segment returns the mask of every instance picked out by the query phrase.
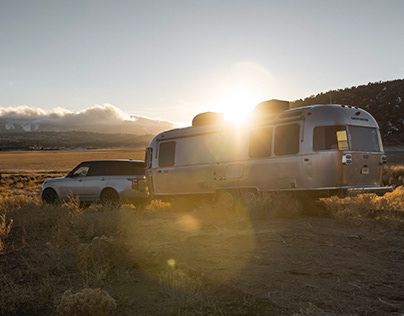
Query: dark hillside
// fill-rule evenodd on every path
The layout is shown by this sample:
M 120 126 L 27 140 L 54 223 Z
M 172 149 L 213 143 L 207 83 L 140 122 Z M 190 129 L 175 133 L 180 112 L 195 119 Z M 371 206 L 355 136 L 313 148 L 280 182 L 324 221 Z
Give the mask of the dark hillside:
M 333 90 L 298 100 L 294 103 L 294 107 L 315 104 L 339 104 L 354 105 L 364 109 L 371 113 L 375 118 L 379 124 L 383 140 L 386 145 L 404 145 L 404 79 L 391 81 L 372 83 L 365 85 L 343 89 Z
M 41 132 L 37 131 L 31 132 L 22 131 L 18 132 L 9 131 L 9 132 L 0 132 L 0 148 L 10 146 L 20 146 L 42 148 L 42 147 L 49 148 L 99 148 L 122 147 L 146 147 L 154 135 L 113 134 L 107 134 L 87 132 L 78 131 L 74 132 L 54 132 L 50 131 L 46 132 Z

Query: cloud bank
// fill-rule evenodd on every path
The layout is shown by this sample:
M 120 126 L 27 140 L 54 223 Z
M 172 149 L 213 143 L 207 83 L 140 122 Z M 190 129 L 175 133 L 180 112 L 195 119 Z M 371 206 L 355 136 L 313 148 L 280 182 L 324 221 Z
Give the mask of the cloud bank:
M 56 108 L 49 112 L 37 107 L 31 107 L 24 105 L 16 107 L 0 108 L 0 131 L 11 130 L 40 131 L 84 131 L 106 133 L 155 134 L 164 130 L 175 127 L 175 124 L 167 121 L 155 120 L 143 117 L 130 115 L 113 105 L 108 104 L 94 106 L 77 112 L 72 112 L 63 108 Z

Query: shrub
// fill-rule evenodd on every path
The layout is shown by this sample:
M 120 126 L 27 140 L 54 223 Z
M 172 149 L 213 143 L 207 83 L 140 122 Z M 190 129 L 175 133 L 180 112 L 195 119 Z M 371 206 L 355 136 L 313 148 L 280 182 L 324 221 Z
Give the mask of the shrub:
M 404 168 L 403 164 L 398 166 L 385 166 L 383 172 L 383 184 L 385 185 L 400 186 L 404 185 Z
M 115 300 L 105 291 L 98 288 L 94 289 L 86 288 L 81 291 L 74 294 L 69 290 L 64 293 L 60 303 L 56 310 L 62 315 L 71 316 L 105 316 L 109 315 L 112 310 L 116 309 L 117 305 Z
M 4 252 L 5 248 L 5 240 L 9 234 L 10 233 L 13 222 L 13 219 L 11 219 L 7 222 L 6 218 L 6 214 L 2 214 L 1 216 L 0 214 L 0 254 Z
M 126 250 L 123 244 L 112 237 L 100 236 L 102 237 L 95 237 L 90 244 L 80 244 L 78 248 L 78 266 L 82 274 L 85 285 L 88 285 L 89 279 L 90 277 L 94 277 L 98 281 L 103 281 L 114 268 L 120 270 L 129 268 L 130 264 L 126 256 Z
M 201 291 L 202 287 L 202 283 L 201 279 L 197 277 L 193 278 L 189 277 L 183 270 L 179 269 L 174 269 L 174 265 L 173 268 L 168 271 L 162 272 L 159 275 L 159 282 L 163 294 L 175 300 L 177 304 L 183 307 L 194 303 L 202 300 L 202 296 Z

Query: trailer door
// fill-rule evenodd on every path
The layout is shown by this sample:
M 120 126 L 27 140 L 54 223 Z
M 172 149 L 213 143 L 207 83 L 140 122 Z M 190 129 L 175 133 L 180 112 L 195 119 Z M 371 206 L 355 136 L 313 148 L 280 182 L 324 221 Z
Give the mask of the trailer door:
M 272 159 L 272 165 L 274 168 L 274 186 L 279 189 L 284 190 L 293 190 L 302 186 L 301 175 L 300 133 L 301 125 L 297 123 L 282 125 L 275 127 L 274 153 L 276 157 Z
M 152 177 L 154 192 L 157 194 L 170 194 L 174 192 L 176 181 L 173 175 L 174 167 L 175 163 L 176 141 L 168 141 L 166 142 L 160 142 L 158 150 L 158 166 L 153 173 L 153 177 Z

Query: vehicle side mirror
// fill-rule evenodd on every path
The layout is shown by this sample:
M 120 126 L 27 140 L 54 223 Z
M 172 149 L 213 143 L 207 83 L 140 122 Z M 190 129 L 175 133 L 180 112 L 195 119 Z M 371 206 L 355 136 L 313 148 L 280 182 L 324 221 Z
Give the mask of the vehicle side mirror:
M 71 171 L 67 173 L 66 177 L 71 178 L 69 177 L 73 177 L 73 173 Z

